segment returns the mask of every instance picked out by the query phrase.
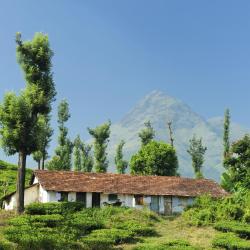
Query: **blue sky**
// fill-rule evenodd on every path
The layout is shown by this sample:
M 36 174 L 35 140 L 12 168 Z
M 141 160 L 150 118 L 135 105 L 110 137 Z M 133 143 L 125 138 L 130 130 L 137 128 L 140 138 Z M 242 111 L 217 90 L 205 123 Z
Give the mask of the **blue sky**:
M 210 0 L 173 0 L 88 0 L 45 0 L 41 1 L 27 0 L 1 1 L 0 14 L 0 100 L 6 91 L 12 90 L 17 91 L 25 86 L 22 73 L 16 62 L 14 37 L 17 31 L 21 31 L 24 39 L 31 39 L 35 32 L 41 31 L 49 34 L 51 46 L 55 53 L 53 60 L 54 77 L 58 93 L 56 105 L 61 99 L 66 98 L 69 102 L 72 116 L 69 125 L 72 134 L 81 133 L 84 138 L 88 138 L 86 127 L 91 127 L 110 119 L 115 123 L 134 106 L 136 102 L 151 91 L 156 89 L 178 98 L 187 103 L 198 113 L 207 118 L 222 115 L 226 106 L 231 109 L 233 120 L 250 128 L 250 97 L 250 1 Z

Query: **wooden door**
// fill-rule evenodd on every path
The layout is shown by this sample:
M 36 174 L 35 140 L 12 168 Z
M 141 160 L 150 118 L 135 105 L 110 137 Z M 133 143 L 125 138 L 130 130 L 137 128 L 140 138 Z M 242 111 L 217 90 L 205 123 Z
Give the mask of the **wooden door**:
M 159 213 L 159 196 L 151 196 L 151 198 L 150 209 L 155 212 Z
M 172 213 L 172 197 L 170 196 L 165 196 L 164 199 L 164 214 L 167 215 L 171 215 Z

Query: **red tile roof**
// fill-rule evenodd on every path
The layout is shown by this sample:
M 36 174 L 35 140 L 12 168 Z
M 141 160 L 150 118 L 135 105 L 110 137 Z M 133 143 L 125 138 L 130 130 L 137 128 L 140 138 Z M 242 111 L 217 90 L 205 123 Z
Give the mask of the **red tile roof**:
M 38 170 L 34 171 L 34 175 L 45 190 L 52 191 L 79 192 L 94 192 L 107 193 L 130 194 L 159 195 L 184 196 L 195 197 L 206 193 L 210 194 L 214 197 L 221 197 L 227 195 L 228 193 L 218 185 L 215 181 L 206 179 L 195 179 L 178 177 L 160 176 L 139 176 L 123 174 L 103 173 L 88 173 L 69 171 L 56 171 Z

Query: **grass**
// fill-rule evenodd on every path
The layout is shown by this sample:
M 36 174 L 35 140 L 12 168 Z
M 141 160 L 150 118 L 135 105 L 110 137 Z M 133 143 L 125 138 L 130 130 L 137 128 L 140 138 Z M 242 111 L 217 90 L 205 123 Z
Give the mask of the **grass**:
M 212 240 L 217 234 L 216 230 L 211 227 L 199 227 L 191 226 L 187 225 L 185 221 L 180 217 L 173 218 L 163 218 L 155 225 L 155 229 L 157 233 L 157 237 L 146 237 L 142 238 L 143 242 L 139 242 L 134 244 L 130 244 L 122 245 L 122 249 L 127 250 L 131 250 L 137 247 L 142 246 L 146 244 L 152 245 L 157 244 L 163 244 L 169 241 L 178 240 L 184 240 L 190 243 L 190 244 L 198 249 L 212 249 Z

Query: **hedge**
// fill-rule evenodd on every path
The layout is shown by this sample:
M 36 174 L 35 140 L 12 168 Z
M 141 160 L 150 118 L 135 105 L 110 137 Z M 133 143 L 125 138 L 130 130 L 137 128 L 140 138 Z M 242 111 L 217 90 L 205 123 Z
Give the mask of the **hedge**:
M 223 248 L 230 250 L 250 250 L 250 241 L 243 239 L 240 238 L 233 233 L 223 233 L 221 234 L 216 236 L 212 243 L 214 247 L 218 247 Z
M 233 232 L 237 234 L 241 237 L 250 239 L 250 224 L 242 223 L 234 221 L 222 221 L 224 222 L 219 222 L 214 225 L 214 228 L 217 230 L 224 232 Z

